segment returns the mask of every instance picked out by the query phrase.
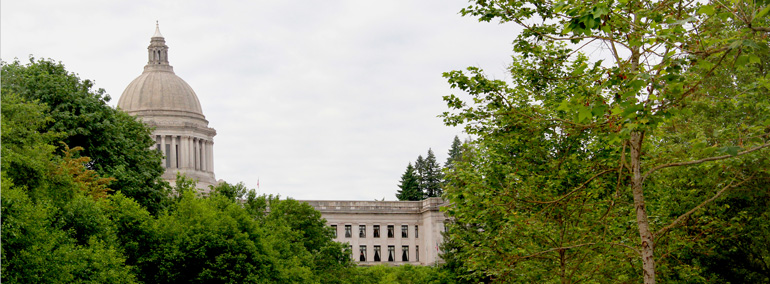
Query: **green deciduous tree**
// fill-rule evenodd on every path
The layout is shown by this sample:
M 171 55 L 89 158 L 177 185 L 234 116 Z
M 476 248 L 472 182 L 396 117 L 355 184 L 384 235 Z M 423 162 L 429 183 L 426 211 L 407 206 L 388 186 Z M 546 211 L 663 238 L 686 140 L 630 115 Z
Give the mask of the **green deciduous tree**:
M 31 58 L 29 64 L 21 64 L 18 60 L 11 63 L 2 62 L 2 93 L 14 93 L 30 101 L 37 101 L 47 106 L 51 121 L 43 126 L 42 133 L 55 132 L 63 134 L 52 144 L 62 150 L 63 146 L 57 142 L 62 141 L 71 148 L 82 147 L 80 155 L 90 157 L 87 167 L 106 177 L 114 177 L 116 180 L 110 184 L 110 188 L 135 199 L 145 206 L 152 212 L 156 212 L 163 208 L 168 196 L 165 182 L 160 178 L 164 170 L 161 166 L 159 153 L 150 149 L 154 143 L 150 137 L 150 129 L 130 115 L 112 108 L 106 104 L 111 98 L 101 89 L 93 90 L 93 82 L 89 80 L 82 80 L 75 74 L 68 72 L 63 65 L 52 60 L 38 60 Z
M 46 112 L 46 107 L 36 102 L 27 101 L 11 93 L 3 92 L 2 130 L 2 181 L 0 181 L 2 197 L 2 230 L 2 281 L 12 283 L 38 283 L 42 282 L 63 283 L 133 283 L 136 279 L 131 273 L 118 246 L 117 239 L 105 211 L 105 185 L 110 179 L 101 177 L 93 171 L 85 168 L 83 163 L 88 161 L 86 157 L 73 158 L 74 149 L 65 148 L 63 156 L 54 155 L 55 147 L 50 144 L 50 139 L 58 136 L 46 131 L 46 124 L 50 119 Z
M 487 22 L 495 19 L 520 26 L 522 31 L 514 42 L 515 57 L 511 68 L 512 84 L 487 78 L 479 68 L 445 73 L 450 85 L 471 95 L 471 101 L 454 95 L 444 97 L 451 111 L 444 114 L 446 125 L 465 125 L 466 132 L 479 138 L 472 143 L 473 159 L 459 163 L 451 172 L 447 196 L 454 205 L 447 211 L 463 229 L 454 234 L 463 250 L 459 250 L 466 272 L 508 282 L 636 282 L 655 283 L 658 276 L 668 281 L 703 282 L 707 273 L 699 265 L 683 265 L 672 257 L 703 243 L 693 233 L 719 222 L 706 221 L 726 210 L 717 206 L 727 197 L 740 199 L 743 192 L 768 191 L 756 185 L 768 182 L 767 158 L 769 114 L 767 64 L 768 3 L 745 1 L 670 2 L 645 0 L 544 2 L 524 0 L 520 1 L 475 1 L 461 12 Z M 588 48 L 607 50 L 607 57 L 591 59 L 582 54 Z M 760 217 L 763 211 L 743 208 L 745 213 Z M 730 236 L 713 227 L 722 236 Z
M 405 201 L 415 201 L 423 199 L 423 194 L 419 186 L 419 181 L 418 177 L 415 172 L 415 169 L 410 162 L 401 178 L 399 186 L 400 190 L 398 190 L 396 196 L 398 200 Z

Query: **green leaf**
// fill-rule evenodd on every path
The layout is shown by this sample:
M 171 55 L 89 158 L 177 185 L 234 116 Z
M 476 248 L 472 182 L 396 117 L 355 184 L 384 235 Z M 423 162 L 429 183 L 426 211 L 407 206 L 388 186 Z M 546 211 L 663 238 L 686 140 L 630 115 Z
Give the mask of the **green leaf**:
M 581 122 L 585 121 L 587 119 L 592 117 L 591 108 L 589 107 L 581 107 L 579 110 L 578 121 Z
M 709 16 L 712 16 L 714 13 L 714 7 L 710 5 L 703 5 L 705 6 L 701 6 L 698 10 L 698 14 L 705 14 Z
M 770 10 L 770 4 L 763 9 L 756 15 L 755 19 L 761 18 L 767 15 Z
M 728 146 L 720 148 L 719 147 L 718 151 L 721 152 L 734 156 L 738 155 L 738 152 L 743 149 L 742 148 L 737 146 Z

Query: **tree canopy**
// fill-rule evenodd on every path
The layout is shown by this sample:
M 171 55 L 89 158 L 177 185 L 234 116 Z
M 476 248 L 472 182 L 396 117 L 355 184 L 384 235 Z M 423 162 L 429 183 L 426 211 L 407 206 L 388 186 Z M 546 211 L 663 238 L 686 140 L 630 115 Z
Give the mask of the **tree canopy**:
M 514 41 L 514 58 L 510 68 L 511 82 L 490 79 L 477 67 L 444 73 L 450 85 L 466 94 L 445 96 L 450 111 L 443 114 L 446 125 L 464 125 L 467 133 L 477 138 L 450 173 L 445 195 L 453 205 L 446 212 L 456 220 L 448 234 L 467 277 L 486 277 L 502 282 L 657 282 L 707 282 L 727 275 L 711 269 L 721 266 L 724 271 L 750 271 L 742 281 L 768 278 L 759 267 L 768 264 L 768 252 L 755 246 L 766 234 L 740 241 L 734 230 L 762 230 L 749 219 L 767 219 L 767 208 L 752 200 L 768 198 L 768 157 L 770 114 L 768 70 L 768 7 L 766 2 L 738 1 L 674 2 L 645 0 L 544 2 L 524 0 L 520 1 L 474 1 L 460 13 L 478 17 L 480 21 L 500 20 L 523 28 Z M 713 263 L 728 255 L 717 250 L 742 241 L 743 264 Z M 604 51 L 605 57 L 588 57 L 597 50 Z M 765 257 L 749 258 L 748 253 L 760 253 Z
M 95 171 L 101 175 L 116 178 L 110 184 L 110 188 L 133 198 L 154 213 L 163 208 L 168 197 L 167 184 L 161 178 L 163 171 L 160 161 L 161 157 L 159 153 L 150 149 L 154 143 L 150 137 L 151 130 L 135 118 L 106 104 L 110 99 L 103 89 L 94 90 L 92 80 L 81 80 L 77 75 L 66 70 L 63 64 L 47 59 L 36 59 L 31 57 L 28 64 L 23 64 L 16 60 L 10 63 L 2 62 L 1 93 L 13 93 L 29 101 L 35 101 L 46 106 L 50 122 L 42 126 L 41 132 L 58 133 L 59 137 L 49 142 L 60 150 L 66 145 L 72 148 L 79 147 L 84 149 L 77 154 L 90 158 L 87 168 Z M 15 183 L 20 183 L 27 179 L 15 179 Z
M 172 198 L 164 194 L 162 206 L 141 193 L 137 196 L 152 206 L 145 206 L 125 192 L 153 191 L 139 185 L 134 191 L 123 189 L 114 192 L 110 189 L 119 179 L 99 171 L 104 169 L 86 155 L 88 146 L 74 146 L 82 133 L 103 134 L 114 127 L 128 127 L 136 130 L 132 148 L 150 135 L 142 125 L 129 117 L 104 105 L 85 83 L 66 71 L 60 63 L 33 60 L 30 65 L 22 66 L 16 63 L 3 66 L 2 117 L 0 181 L 2 266 L 0 281 L 11 283 L 343 283 L 337 274 L 351 272 L 350 252 L 341 244 L 333 241 L 331 228 L 327 227 L 319 212 L 306 203 L 257 194 L 241 184 L 220 183 L 207 196 L 199 194 L 194 181 L 180 175 Z M 112 139 L 103 143 L 118 147 L 132 132 L 126 128 L 125 136 L 81 137 L 90 143 Z M 69 117 L 63 109 L 53 110 L 41 97 L 49 96 L 48 91 L 57 92 L 59 107 L 72 112 Z M 146 145 L 148 163 L 160 164 L 156 154 Z M 37 69 L 52 68 L 54 75 Z M 27 88 L 18 87 L 17 82 L 26 82 Z M 26 96 L 16 92 L 31 92 Z

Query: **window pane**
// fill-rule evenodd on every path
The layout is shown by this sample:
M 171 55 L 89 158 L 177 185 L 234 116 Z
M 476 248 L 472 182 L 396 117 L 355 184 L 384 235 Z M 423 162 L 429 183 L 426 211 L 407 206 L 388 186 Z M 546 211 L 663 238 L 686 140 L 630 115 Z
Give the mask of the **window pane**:
M 359 225 L 359 238 L 365 238 L 366 236 L 366 225 Z
M 388 234 L 388 238 L 394 238 L 394 225 L 389 225 L 387 226 Z
M 381 256 L 380 258 L 381 251 L 381 247 L 379 245 L 375 245 L 374 248 L 374 261 L 381 261 Z
M 390 262 L 394 262 L 395 246 L 390 245 L 392 246 L 388 246 L 388 255 L 389 253 L 388 260 Z
M 408 238 L 408 225 L 402 225 L 401 228 L 401 232 L 402 238 Z
M 415 225 L 414 232 L 415 232 L 415 236 L 413 237 L 418 238 L 419 236 L 419 232 L 418 225 Z
M 415 248 L 415 261 L 419 261 L 419 246 L 416 245 Z
M 373 225 L 373 237 L 376 238 L 380 238 L 380 225 Z
M 331 225 L 334 235 L 333 234 L 334 238 L 335 238 L 339 237 L 337 235 L 337 225 Z
M 352 225 L 345 225 L 345 238 L 351 238 L 352 236 Z
M 361 262 L 365 262 L 366 260 L 366 247 L 365 245 L 361 245 L 360 248 L 360 254 L 359 259 Z
M 407 246 L 402 246 L 402 261 L 408 261 L 408 255 L 409 247 Z

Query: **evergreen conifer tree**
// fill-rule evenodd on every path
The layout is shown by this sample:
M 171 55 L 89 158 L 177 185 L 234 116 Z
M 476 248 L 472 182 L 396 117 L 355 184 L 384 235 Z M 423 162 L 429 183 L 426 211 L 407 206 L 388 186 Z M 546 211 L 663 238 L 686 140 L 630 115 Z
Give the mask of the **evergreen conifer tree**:
M 423 191 L 426 197 L 438 197 L 442 195 L 441 184 L 442 178 L 441 167 L 438 163 L 432 149 L 429 149 L 427 157 L 424 162 Z
M 410 162 L 407 167 L 405 172 L 402 176 L 400 181 L 399 188 L 401 188 L 396 195 L 397 199 L 401 201 L 417 201 L 423 199 L 423 194 L 419 186 L 419 181 L 418 177 L 415 172 L 415 169 Z
M 447 168 L 451 168 L 453 167 L 453 163 L 459 159 L 460 159 L 461 153 L 461 148 L 462 144 L 458 137 L 459 136 L 455 136 L 451 146 L 448 152 L 448 157 L 445 163 L 444 167 Z
M 419 155 L 415 163 L 415 168 L 417 176 L 418 184 L 419 191 L 423 194 L 423 199 L 426 195 L 425 191 L 426 171 L 426 164 L 425 159 L 421 156 L 423 155 Z

